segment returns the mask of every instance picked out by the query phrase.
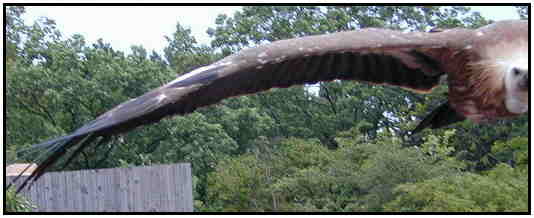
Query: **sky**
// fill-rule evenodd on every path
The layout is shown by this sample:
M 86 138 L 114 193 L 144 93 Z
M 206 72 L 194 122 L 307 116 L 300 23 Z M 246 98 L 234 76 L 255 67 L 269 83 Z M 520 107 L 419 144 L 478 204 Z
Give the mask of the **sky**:
M 166 42 L 164 36 L 171 36 L 175 29 L 178 20 L 182 26 L 191 29 L 193 35 L 200 44 L 209 44 L 210 39 L 206 31 L 209 27 L 215 27 L 215 20 L 218 14 L 226 14 L 230 16 L 242 7 L 238 6 L 106 6 L 36 6 L 27 6 L 23 18 L 27 25 L 31 25 L 37 18 L 44 16 L 53 19 L 61 32 L 68 37 L 76 33 L 83 35 L 88 43 L 94 43 L 97 39 L 101 38 L 115 49 L 129 54 L 131 45 L 141 45 L 149 51 L 154 50 L 161 54 Z M 514 7 L 494 6 L 474 6 L 473 11 L 479 11 L 484 17 L 494 20 L 517 19 L 519 18 Z

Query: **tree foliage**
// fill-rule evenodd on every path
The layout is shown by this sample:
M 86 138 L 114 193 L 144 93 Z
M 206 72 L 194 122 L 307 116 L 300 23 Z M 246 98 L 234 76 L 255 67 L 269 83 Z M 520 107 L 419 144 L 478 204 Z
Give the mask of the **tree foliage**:
M 418 183 L 409 183 L 398 186 L 397 191 L 400 194 L 398 198 L 386 205 L 387 210 L 396 211 L 447 212 L 527 212 L 529 207 L 528 202 L 529 193 L 528 182 L 528 178 L 523 175 L 528 173 L 520 169 L 513 169 L 503 163 L 481 175 L 472 173 L 463 173 L 458 175 L 447 177 L 442 176 Z
M 14 189 L 8 189 L 5 194 L 5 197 L 4 208 L 6 212 L 31 212 L 37 207 L 34 205 L 24 197 L 20 195 L 16 194 Z
M 208 179 L 210 186 L 209 193 L 212 210 L 235 211 L 382 211 L 382 205 L 394 199 L 396 195 L 393 191 L 397 185 L 413 182 L 420 182 L 439 176 L 454 175 L 460 171 L 461 163 L 453 159 L 443 159 L 438 161 L 414 148 L 405 149 L 400 146 L 400 139 L 382 136 L 376 141 L 364 143 L 361 136 L 355 128 L 350 131 L 341 133 L 337 139 L 340 143 L 340 149 L 331 150 L 320 145 L 320 141 L 313 139 L 306 140 L 293 138 L 283 140 L 275 144 L 275 148 L 260 150 L 225 161 L 218 165 L 216 172 L 211 174 Z

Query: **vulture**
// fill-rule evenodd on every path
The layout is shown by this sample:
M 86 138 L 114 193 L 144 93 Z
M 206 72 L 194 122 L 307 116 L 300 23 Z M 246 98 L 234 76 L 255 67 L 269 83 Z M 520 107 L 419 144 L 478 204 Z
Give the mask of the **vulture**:
M 190 113 L 200 107 L 214 104 L 226 98 L 260 92 L 276 87 L 283 88 L 295 85 L 337 80 L 352 80 L 371 84 L 397 86 L 420 93 L 428 93 L 444 79 L 448 84 L 448 100 L 428 115 L 412 132 L 417 132 L 425 128 L 437 128 L 468 119 L 475 122 L 483 122 L 512 117 L 528 112 L 529 92 L 529 21 L 511 20 L 501 21 L 476 29 L 459 28 L 425 32 L 406 32 L 376 28 L 368 28 L 351 31 L 303 37 L 278 41 L 243 50 L 206 66 L 200 67 L 142 95 L 120 104 L 69 134 L 31 147 L 49 149 L 36 168 L 19 187 L 19 191 L 30 182 L 37 180 L 47 169 L 63 157 L 67 158 L 65 166 L 84 149 L 91 145 L 97 146 L 108 141 L 115 136 L 141 126 L 155 123 L 166 117 Z

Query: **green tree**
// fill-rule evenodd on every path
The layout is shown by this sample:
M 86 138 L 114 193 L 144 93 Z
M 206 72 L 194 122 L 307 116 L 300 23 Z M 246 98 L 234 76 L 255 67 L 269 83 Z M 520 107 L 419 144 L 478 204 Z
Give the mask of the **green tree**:
M 341 133 L 336 139 L 341 146 L 336 150 L 330 150 L 320 144 L 318 140 L 304 140 L 294 138 L 268 142 L 264 147 L 268 148 L 223 161 L 217 166 L 217 170 L 209 175 L 209 206 L 199 209 L 209 211 L 373 211 L 381 211 L 384 204 L 394 199 L 398 194 L 394 192 L 397 185 L 413 182 L 421 182 L 439 176 L 455 175 L 460 172 L 462 164 L 451 158 L 441 159 L 430 157 L 418 149 L 400 147 L 399 139 L 389 136 L 382 136 L 372 143 L 366 143 L 363 136 L 355 128 L 350 131 Z M 429 141 L 428 146 L 433 145 L 434 141 Z M 438 155 L 446 156 L 446 151 Z
M 207 65 L 214 61 L 216 57 L 210 47 L 197 45 L 196 39 L 191 34 L 191 30 L 183 27 L 178 22 L 176 25 L 176 31 L 170 36 L 164 36 L 168 44 L 164 49 L 164 53 L 165 59 L 171 68 L 172 69 L 179 74 L 184 74 L 203 65 Z
M 393 201 L 385 205 L 388 211 L 423 212 L 527 212 L 529 207 L 528 202 L 529 189 L 528 186 L 528 178 L 524 176 L 527 172 L 523 170 L 510 168 L 509 166 L 501 164 L 495 168 L 482 174 L 465 173 L 454 176 L 440 176 L 423 182 L 415 183 L 410 183 L 398 186 L 397 191 L 400 195 Z
M 24 7 L 17 6 L 15 7 L 11 6 L 5 8 L 6 16 L 5 24 L 6 44 L 6 61 L 7 66 L 13 65 L 13 62 L 18 53 L 20 48 L 18 47 L 21 42 L 21 37 L 25 31 L 26 32 L 28 27 L 24 25 L 24 23 L 21 17 L 22 14 L 26 12 Z

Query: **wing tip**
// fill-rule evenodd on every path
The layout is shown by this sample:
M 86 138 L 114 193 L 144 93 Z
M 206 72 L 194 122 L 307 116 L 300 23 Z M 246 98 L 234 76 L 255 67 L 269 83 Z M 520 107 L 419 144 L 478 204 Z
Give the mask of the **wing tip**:
M 26 179 L 25 177 L 24 180 L 17 188 L 16 193 L 20 193 L 24 188 L 29 187 L 36 181 L 53 165 L 66 154 L 71 147 L 82 142 L 85 146 L 92 141 L 88 139 L 90 139 L 92 135 L 91 132 L 83 134 L 73 134 L 64 136 L 42 143 L 32 146 L 32 148 L 37 149 L 41 149 L 45 148 L 48 149 L 36 158 L 37 166 Z M 9 188 L 15 185 L 19 179 L 23 178 L 25 173 L 30 169 L 31 165 L 29 165 L 11 181 L 6 188 Z M 41 161 L 42 156 L 47 154 L 51 154 Z

